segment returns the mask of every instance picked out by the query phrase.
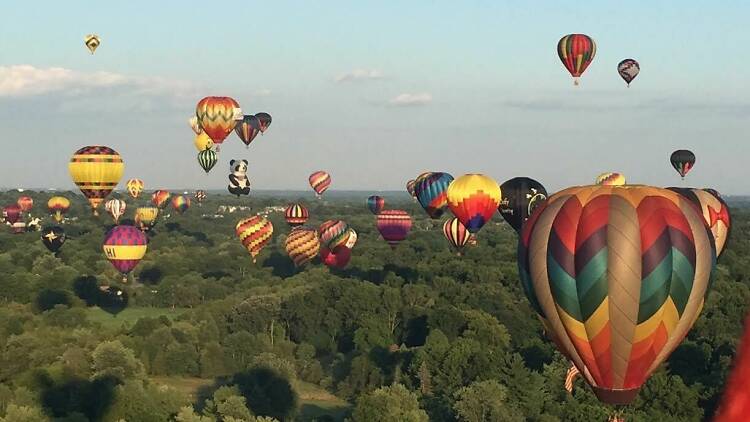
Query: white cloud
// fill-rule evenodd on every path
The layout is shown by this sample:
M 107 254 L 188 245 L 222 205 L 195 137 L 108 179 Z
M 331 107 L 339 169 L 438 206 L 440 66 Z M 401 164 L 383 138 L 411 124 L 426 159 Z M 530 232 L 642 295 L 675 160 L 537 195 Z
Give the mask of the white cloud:
M 388 103 L 393 106 L 415 106 L 424 105 L 428 104 L 432 102 L 432 95 L 429 93 L 403 93 L 391 99 L 390 99 Z
M 337 83 L 354 81 L 363 80 L 373 80 L 382 79 L 384 76 L 381 70 L 373 69 L 354 69 L 352 71 L 338 75 L 335 79 Z

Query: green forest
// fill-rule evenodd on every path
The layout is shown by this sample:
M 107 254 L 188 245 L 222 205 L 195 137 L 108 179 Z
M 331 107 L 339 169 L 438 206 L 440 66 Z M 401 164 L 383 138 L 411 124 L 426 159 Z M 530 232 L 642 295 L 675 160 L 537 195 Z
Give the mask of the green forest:
M 388 196 L 387 208 L 402 208 L 410 213 L 415 223 L 407 239 L 393 249 L 382 239 L 364 202 L 366 194 L 325 199 L 264 196 L 244 198 L 213 194 L 181 215 L 166 208 L 149 234 L 148 252 L 125 283 L 101 250 L 104 234 L 114 223 L 107 213 L 94 217 L 83 197 L 69 192 L 53 192 L 74 199 L 62 226 L 68 239 L 56 255 L 46 249 L 37 231 L 15 234 L 4 224 L 0 234 L 0 421 L 130 422 L 377 421 L 574 421 L 606 421 L 615 414 L 627 421 L 709 421 L 718 406 L 750 303 L 750 203 L 730 199 L 733 231 L 721 258 L 702 313 L 685 340 L 643 387 L 633 405 L 614 407 L 600 403 L 580 376 L 569 394 L 563 386 L 570 365 L 549 340 L 523 292 L 516 262 L 517 234 L 497 213 L 478 235 L 476 246 L 467 246 L 459 257 L 441 233 L 443 220 L 432 220 L 405 193 Z M 306 225 L 314 228 L 327 219 L 344 219 L 359 235 L 347 268 L 331 270 L 316 259 L 297 269 L 284 250 L 284 240 L 290 229 L 281 210 L 268 212 L 275 233 L 254 264 L 235 234 L 236 221 L 271 207 L 284 207 L 293 202 L 305 204 L 311 217 Z M 127 293 L 128 306 L 119 312 L 100 308 L 91 295 L 102 286 L 116 286 Z M 31 215 L 42 218 L 42 226 L 54 224 L 45 209 L 51 192 L 26 192 L 36 203 Z M 145 194 L 137 201 L 129 199 L 123 222 L 133 218 L 133 209 L 148 202 Z M 0 204 L 14 203 L 19 194 L 13 191 L 0 194 Z M 246 207 L 229 212 L 228 206 Z

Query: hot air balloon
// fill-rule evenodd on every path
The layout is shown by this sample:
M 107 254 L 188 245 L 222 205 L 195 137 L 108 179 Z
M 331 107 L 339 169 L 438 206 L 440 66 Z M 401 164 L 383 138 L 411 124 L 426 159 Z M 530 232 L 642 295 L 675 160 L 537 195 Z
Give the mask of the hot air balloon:
M 70 202 L 67 198 L 60 196 L 55 196 L 50 198 L 47 204 L 49 213 L 53 214 L 53 219 L 59 223 L 63 221 L 63 216 L 68 210 L 70 206 Z
M 299 225 L 305 224 L 309 217 L 308 211 L 303 205 L 299 204 L 292 204 L 287 207 L 285 211 L 285 219 L 288 224 L 292 227 L 301 226 Z
M 469 242 L 470 234 L 466 229 L 466 227 L 455 217 L 445 221 L 443 225 L 443 233 L 453 248 L 455 248 L 459 256 L 461 255 L 461 249 Z
M 376 215 L 382 211 L 385 205 L 385 201 L 383 197 L 375 195 L 367 197 L 367 207 L 372 213 Z
M 576 377 L 580 376 L 580 372 L 575 365 L 571 365 L 566 374 L 564 385 L 564 387 L 567 392 L 572 394 L 574 383 Z
M 547 192 L 543 185 L 536 180 L 526 177 L 515 177 L 505 182 L 500 186 L 502 194 L 502 198 L 498 210 L 504 219 L 519 233 L 524 223 L 535 208 L 545 200 L 547 196 Z
M 135 224 L 139 227 L 141 231 L 146 232 L 152 229 L 156 225 L 159 212 L 159 208 L 153 207 L 141 207 L 136 209 L 135 216 Z
M 92 55 L 93 55 L 97 48 L 99 47 L 100 43 L 100 38 L 98 35 L 94 34 L 89 34 L 84 37 L 85 46 L 89 49 L 89 50 Z
M 197 190 L 194 195 L 194 197 L 197 203 L 201 206 L 201 204 L 206 198 L 206 192 L 202 190 Z
M 414 179 L 410 179 L 412 180 L 407 181 L 406 185 L 406 189 L 410 196 L 412 196 L 416 201 L 415 190 L 415 185 L 416 181 Z
M 358 235 L 356 231 L 352 228 L 350 227 L 348 231 L 348 234 L 347 239 L 344 245 L 346 248 L 351 249 L 356 245 L 358 239 Z
M 453 181 L 447 191 L 448 204 L 452 212 L 471 233 L 477 233 L 485 223 L 489 221 L 501 201 L 501 189 L 493 179 L 481 174 L 466 174 Z
M 211 96 L 203 98 L 199 101 L 196 107 L 196 115 L 199 125 L 203 130 L 217 146 L 217 151 L 219 145 L 223 143 L 224 139 L 231 133 L 235 126 L 238 118 L 241 118 L 241 110 L 239 105 L 234 99 L 227 97 L 216 97 Z
M 706 224 L 712 233 L 717 257 L 723 252 L 731 227 L 731 216 L 726 202 L 717 195 L 701 189 L 674 187 L 669 187 L 668 189 L 677 193 L 685 197 L 698 209 Z
M 320 225 L 318 229 L 321 245 L 332 251 L 336 246 L 345 245 L 350 235 L 349 230 L 350 230 L 349 226 L 346 222 L 339 220 L 327 220 Z
M 56 254 L 65 242 L 66 238 L 64 230 L 58 226 L 52 226 L 50 227 L 46 227 L 42 230 L 41 239 L 42 242 L 48 250 Z
M 195 136 L 194 141 L 194 145 L 196 149 L 200 152 L 207 150 L 212 149 L 214 145 L 214 143 L 211 139 L 205 132 L 201 132 Z
M 259 120 L 256 116 L 252 115 L 245 115 L 242 120 L 238 121 L 234 129 L 238 136 L 247 148 L 250 144 L 261 131 L 261 125 Z
M 228 191 L 238 197 L 241 195 L 248 195 L 250 191 L 250 184 L 248 176 L 247 178 L 248 161 L 243 159 L 241 160 L 234 160 L 230 160 L 230 173 L 228 177 L 229 183 L 227 186 Z
M 265 245 L 271 240 L 273 232 L 273 224 L 264 216 L 258 215 L 246 218 L 239 221 L 236 226 L 236 231 L 237 235 L 252 257 L 254 264 L 257 256 Z
M 126 187 L 128 192 L 132 198 L 137 199 L 142 191 L 144 190 L 144 183 L 141 179 L 133 178 L 127 181 Z
M 316 171 L 309 176 L 309 183 L 312 188 L 316 193 L 316 197 L 320 198 L 323 193 L 328 189 L 331 183 L 331 177 L 328 172 L 322 171 Z
M 670 159 L 671 164 L 680 175 L 683 180 L 686 175 L 692 169 L 695 163 L 696 158 L 693 152 L 688 150 L 676 150 L 671 154 Z
M 333 268 L 342 269 L 347 266 L 351 258 L 351 249 L 341 245 L 332 250 L 322 247 L 320 249 L 320 260 L 327 266 Z
M 518 264 L 523 289 L 558 349 L 575 364 L 600 400 L 612 404 L 628 404 L 635 398 L 640 387 L 683 339 L 699 314 L 715 265 L 715 254 L 711 237 L 702 219 L 688 200 L 669 190 L 640 185 L 614 186 L 592 186 L 567 188 L 553 195 L 533 213 L 522 230 L 519 243 Z
M 197 116 L 193 115 L 195 116 L 190 117 L 188 121 L 189 124 L 194 133 L 197 135 L 201 134 L 203 131 L 199 124 Z
M 128 295 L 126 291 L 115 286 L 99 286 L 99 293 L 97 296 L 97 306 L 101 309 L 110 314 L 115 316 L 126 308 L 129 300 Z
M 33 207 L 33 200 L 31 197 L 27 196 L 21 196 L 17 199 L 17 203 L 21 209 L 22 213 L 28 213 Z
M 285 241 L 285 248 L 287 253 L 294 263 L 296 267 L 300 267 L 310 261 L 318 254 L 320 247 L 317 231 L 309 228 L 297 227 L 290 232 Z
M 109 230 L 105 236 L 103 246 L 103 250 L 107 258 L 112 264 L 123 276 L 123 282 L 127 282 L 127 276 L 137 265 L 146 253 L 148 240 L 144 233 L 140 230 L 132 226 L 126 225 L 118 225 Z
M 12 225 L 19 221 L 22 213 L 21 208 L 18 204 L 12 204 L 7 206 L 3 210 L 3 216 L 6 222 Z
M 599 185 L 610 186 L 622 186 L 626 184 L 625 176 L 620 173 L 614 172 L 606 172 L 599 175 L 595 180 L 595 184 Z
M 155 206 L 160 209 L 164 209 L 166 207 L 171 196 L 170 192 L 163 190 L 158 190 L 152 193 L 151 203 Z
M 119 224 L 119 218 L 124 215 L 126 208 L 126 204 L 124 200 L 118 199 L 110 199 L 105 204 L 105 210 L 111 215 L 115 222 L 115 224 Z
M 97 208 L 118 184 L 124 171 L 124 164 L 119 154 L 114 150 L 105 146 L 86 146 L 75 152 L 69 163 L 69 171 L 73 180 L 90 203 L 94 215 L 98 215 Z
M 267 113 L 263 112 L 260 112 L 255 115 L 260 124 L 260 131 L 264 134 L 268 129 L 271 123 L 272 119 L 271 115 Z
M 198 153 L 197 157 L 197 161 L 204 171 L 208 174 L 213 167 L 215 166 L 218 161 L 217 153 L 210 149 L 206 149 Z
M 420 204 L 432 219 L 437 219 L 441 217 L 448 206 L 446 192 L 449 186 L 454 179 L 451 174 L 440 172 L 433 172 L 425 176 L 415 180 L 414 193 Z
M 575 86 L 579 84 L 579 77 L 583 74 L 594 58 L 596 53 L 596 44 L 589 36 L 582 34 L 570 34 L 562 37 L 558 42 L 557 51 L 559 57 L 565 67 L 573 77 Z
M 640 69 L 639 63 L 633 59 L 624 59 L 618 64 L 617 69 L 619 74 L 627 84 L 629 88 L 630 83 L 634 80 L 639 73 Z
M 406 211 L 400 210 L 385 210 L 377 215 L 377 228 L 384 240 L 386 240 L 393 250 L 402 241 L 406 238 L 412 226 L 412 220 L 410 216 Z
M 190 198 L 182 195 L 179 195 L 172 198 L 171 204 L 173 209 L 180 214 L 182 214 L 189 208 L 191 203 Z
M 744 334 L 738 347 L 732 370 L 725 385 L 723 396 L 719 407 L 713 420 L 715 422 L 747 422 L 747 417 L 750 413 L 750 314 L 745 319 L 745 325 Z

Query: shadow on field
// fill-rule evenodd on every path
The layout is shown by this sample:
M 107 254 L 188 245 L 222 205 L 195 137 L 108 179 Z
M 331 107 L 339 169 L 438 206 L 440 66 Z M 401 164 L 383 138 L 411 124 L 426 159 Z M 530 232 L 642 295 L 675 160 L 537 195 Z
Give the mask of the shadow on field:
M 65 418 L 83 415 L 91 421 L 100 421 L 114 401 L 115 389 L 119 382 L 116 378 L 103 378 L 92 381 L 80 378 L 71 379 L 58 384 L 45 373 L 37 379 L 41 387 L 41 401 L 46 413 L 53 418 Z

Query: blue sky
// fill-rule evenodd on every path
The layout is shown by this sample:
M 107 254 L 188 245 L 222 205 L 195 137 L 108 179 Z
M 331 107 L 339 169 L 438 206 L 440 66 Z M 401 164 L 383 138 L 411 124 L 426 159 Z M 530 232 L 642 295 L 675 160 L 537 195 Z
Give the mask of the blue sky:
M 0 121 L 4 154 L 0 154 L 0 186 L 73 188 L 67 172 L 67 159 L 80 145 L 105 144 L 121 152 L 126 163 L 126 177 L 142 177 L 148 188 L 221 188 L 226 185 L 229 159 L 248 158 L 254 189 L 308 189 L 307 176 L 314 170 L 327 169 L 333 177 L 332 189 L 401 190 L 406 180 L 426 170 L 447 171 L 455 176 L 470 172 L 484 172 L 500 182 L 518 175 L 532 176 L 553 191 L 571 185 L 590 183 L 601 171 L 621 171 L 633 184 L 680 185 L 680 179 L 668 163 L 669 152 L 680 147 L 693 150 L 699 158 L 686 183 L 697 187 L 712 186 L 726 194 L 747 194 L 745 158 L 750 151 L 746 133 L 750 110 L 747 55 L 742 52 L 750 39 L 745 23 L 750 7 L 742 2 L 570 1 L 455 2 L 237 1 L 212 2 L 178 1 L 39 1 L 5 6 L 0 31 Z M 207 177 L 196 163 L 192 133 L 186 123 L 200 97 L 208 95 L 232 95 L 248 113 L 267 111 L 275 118 L 269 131 L 246 149 L 233 133 L 222 146 L 219 163 Z M 555 46 L 562 34 L 582 32 L 592 36 L 598 44 L 597 57 L 576 88 L 555 54 Z M 615 72 L 618 61 L 629 56 L 641 62 L 641 73 L 629 89 Z M 101 35 L 102 45 L 92 57 L 83 45 L 83 35 L 93 32 Z

